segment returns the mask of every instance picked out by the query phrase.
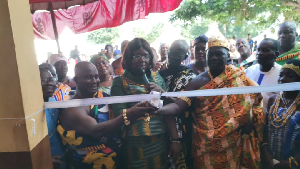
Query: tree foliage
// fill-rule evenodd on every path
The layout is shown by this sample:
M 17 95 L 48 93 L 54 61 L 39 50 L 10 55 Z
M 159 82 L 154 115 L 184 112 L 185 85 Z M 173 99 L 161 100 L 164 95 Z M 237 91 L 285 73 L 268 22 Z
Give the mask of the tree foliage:
M 119 28 L 103 28 L 94 31 L 88 35 L 88 41 L 93 43 L 96 44 L 112 44 L 120 37 L 120 33 Z
M 296 21 L 300 20 L 300 15 L 296 12 L 298 11 L 296 3 L 299 3 L 295 0 L 185 0 L 179 9 L 175 11 L 174 15 L 170 19 L 171 21 L 180 20 L 187 22 L 193 21 L 198 17 L 210 19 L 219 23 L 219 25 L 224 25 L 229 28 L 236 26 L 240 26 L 245 25 L 246 27 L 242 29 L 247 29 L 248 24 L 253 25 L 258 28 L 261 29 L 265 28 L 276 22 L 279 16 L 283 14 L 285 20 L 291 20 Z
M 207 19 L 203 19 L 199 22 L 192 22 L 191 24 L 183 25 L 182 27 L 181 34 L 184 38 L 189 39 L 189 40 L 194 39 L 200 35 L 204 34 L 208 31 L 209 27 L 209 25 L 211 22 L 211 20 Z
M 151 44 L 153 42 L 159 37 L 160 37 L 161 34 L 163 30 L 164 25 L 163 23 L 159 23 L 157 24 L 151 28 L 150 32 L 146 34 L 147 33 L 143 30 L 139 28 L 134 28 L 133 31 L 133 35 L 136 37 L 145 38 L 143 39 L 147 40 L 147 42 Z

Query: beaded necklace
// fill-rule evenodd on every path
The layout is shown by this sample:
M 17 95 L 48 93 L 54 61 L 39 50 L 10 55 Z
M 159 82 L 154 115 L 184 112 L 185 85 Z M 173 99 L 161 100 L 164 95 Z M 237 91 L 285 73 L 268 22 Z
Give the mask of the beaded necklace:
M 271 126 L 272 125 L 276 128 L 281 128 L 285 126 L 288 121 L 295 112 L 299 103 L 300 103 L 300 93 L 298 94 L 296 98 L 290 106 L 290 107 L 285 109 L 285 113 L 282 117 L 277 114 L 280 103 L 280 100 L 282 100 L 285 105 L 285 101 L 283 101 L 283 92 L 282 92 L 276 97 L 275 104 L 272 105 L 270 109 L 270 114 L 269 118 L 271 122 Z M 274 124 L 277 123 L 278 125 Z

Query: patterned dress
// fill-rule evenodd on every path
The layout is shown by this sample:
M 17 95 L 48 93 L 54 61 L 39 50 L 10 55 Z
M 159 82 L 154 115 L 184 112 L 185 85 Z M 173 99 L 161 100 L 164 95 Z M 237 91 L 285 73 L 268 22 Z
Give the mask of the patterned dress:
M 70 99 L 69 97 L 69 93 L 71 90 L 71 88 L 67 85 L 63 83 L 60 83 L 56 89 L 53 95 L 53 98 L 57 101 L 66 101 Z
M 145 117 L 142 117 L 133 122 L 131 122 L 129 126 L 124 126 L 121 131 L 124 145 L 123 146 L 123 152 L 124 154 L 123 159 L 126 164 L 122 168 L 139 169 L 162 169 L 166 168 L 167 162 L 166 135 L 165 137 L 166 127 L 162 116 L 151 115 L 150 121 L 148 122 L 145 121 Z M 142 78 L 132 75 L 129 70 L 125 70 L 123 76 L 116 77 L 113 82 L 111 92 L 111 96 L 120 96 L 129 95 L 144 94 L 148 93 L 144 87 L 145 83 Z M 127 109 L 131 107 L 137 103 L 123 103 L 121 104 L 112 104 L 113 111 L 116 117 L 121 114 L 123 109 Z M 165 84 L 161 76 L 153 72 L 152 75 L 148 76 L 149 82 L 153 82 L 160 86 L 165 90 Z
M 76 151 L 72 155 L 72 160 L 71 164 L 74 169 L 104 169 L 102 168 L 111 169 L 121 169 L 120 162 L 121 155 L 120 154 L 120 141 L 116 134 L 109 134 L 103 137 L 99 140 L 89 136 L 81 134 L 73 130 L 66 131 L 61 125 L 58 125 L 57 130 L 62 140 L 63 144 L 67 146 L 71 146 L 71 145 L 76 147 Z M 99 105 L 95 106 L 91 106 L 90 116 L 94 118 L 98 123 L 101 123 L 109 120 L 110 118 L 109 109 L 108 105 Z M 95 98 L 109 97 L 106 93 L 102 93 L 102 91 L 98 91 L 95 95 Z
M 183 169 L 192 168 L 193 162 L 191 156 L 191 147 L 192 139 L 191 141 L 192 127 L 192 118 L 190 110 L 187 111 L 182 113 L 181 113 L 175 118 L 176 120 L 176 124 L 178 132 L 178 135 L 181 141 L 181 145 L 182 151 L 180 156 L 177 162 L 177 168 Z M 171 67 L 166 70 L 161 71 L 159 72 L 160 74 L 163 78 L 164 79 L 167 86 L 167 91 L 170 92 L 174 92 L 184 90 L 185 86 L 196 76 L 192 70 L 188 67 L 183 65 L 180 66 L 175 68 L 171 68 Z
M 268 137 L 268 150 L 272 153 L 273 157 L 279 161 L 282 160 L 288 160 L 292 155 L 294 158 L 296 151 L 300 153 L 296 148 L 297 147 L 295 143 L 300 141 L 300 113 L 299 109 L 300 99 L 300 95 L 296 98 L 295 103 L 296 104 L 294 108 L 295 110 L 291 112 L 290 116 L 287 117 L 288 121 L 284 124 L 281 122 L 275 120 L 278 119 L 282 119 L 288 112 L 286 108 L 278 107 L 281 101 L 282 93 L 277 96 L 273 105 L 271 106 L 270 111 L 267 115 L 268 117 L 267 121 Z M 298 150 L 299 148 L 300 146 L 298 146 Z
M 224 169 L 247 168 L 252 169 L 259 168 L 260 162 L 260 142 L 262 141 L 262 137 L 264 124 L 264 115 L 261 104 L 262 99 L 261 94 L 241 94 L 237 95 L 228 95 L 196 97 L 192 106 L 194 106 L 193 119 L 193 145 L 192 152 L 195 162 L 195 168 L 200 169 Z M 228 65 L 223 73 L 215 78 L 204 86 L 198 90 L 251 86 L 256 86 L 253 82 L 245 76 L 244 72 L 232 65 Z M 250 135 L 241 135 L 241 127 L 249 122 L 250 118 L 252 118 L 254 123 L 254 127 Z

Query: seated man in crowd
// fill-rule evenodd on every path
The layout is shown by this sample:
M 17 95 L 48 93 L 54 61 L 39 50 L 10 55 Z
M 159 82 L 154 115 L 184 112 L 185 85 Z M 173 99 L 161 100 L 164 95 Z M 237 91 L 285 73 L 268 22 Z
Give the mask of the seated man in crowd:
M 276 60 L 277 63 L 281 65 L 285 64 L 285 62 L 291 59 L 293 59 L 300 60 L 300 44 L 295 42 L 298 35 L 297 30 L 297 26 L 294 22 L 290 21 L 288 21 L 281 24 L 278 31 L 278 37 L 280 44 L 279 56 L 278 57 Z
M 62 163 L 59 159 L 60 159 L 63 154 L 64 151 L 63 146 L 60 139 L 59 140 L 59 135 L 56 129 L 59 114 L 59 110 L 57 109 L 45 109 L 46 119 L 47 120 L 48 134 L 50 142 L 50 146 L 53 164 L 54 168 L 60 168 Z M 54 101 L 56 100 L 52 97 L 54 92 L 56 88 L 56 79 L 55 77 L 56 75 L 54 70 L 54 76 L 51 74 L 49 70 L 40 67 L 39 69 L 40 71 L 40 75 L 43 94 L 44 102 L 49 102 Z
M 64 145 L 72 145 L 76 147 L 76 152 L 73 153 L 71 164 L 74 169 L 102 169 L 104 168 L 109 169 L 121 168 L 120 163 L 121 158 L 120 151 L 120 142 L 115 132 L 129 121 L 131 122 L 145 115 L 139 112 L 152 112 L 156 109 L 152 107 L 146 107 L 145 103 L 137 103 L 137 104 L 125 112 L 114 118 L 109 113 L 108 105 L 103 104 L 97 105 L 77 107 L 64 109 L 61 114 L 61 118 L 60 125 L 58 125 L 57 129 L 62 139 Z M 79 62 L 75 67 L 75 75 L 74 79 L 77 85 L 77 89 L 76 93 L 72 99 L 98 98 L 107 97 L 109 96 L 101 91 L 98 91 L 98 87 L 100 82 L 98 75 L 98 71 L 92 63 L 86 62 Z
M 241 67 L 245 68 L 245 69 L 254 64 L 255 64 L 256 56 L 251 54 L 251 49 L 249 44 L 247 40 L 243 38 L 241 38 L 236 41 L 236 47 L 239 53 L 240 53 L 240 57 L 238 59 L 238 63 L 237 67 Z
M 262 110 L 261 103 L 262 98 L 260 94 L 241 94 L 237 95 L 225 95 L 198 97 L 182 97 L 158 110 L 157 114 L 164 115 L 176 115 L 183 112 L 189 107 L 193 107 L 193 136 L 192 153 L 194 160 L 195 168 L 199 169 L 206 168 L 216 169 L 223 168 L 245 168 L 258 169 L 260 164 L 260 142 L 262 138 L 264 123 L 264 114 Z M 191 80 L 189 84 L 185 86 L 185 91 L 195 90 L 214 89 L 247 86 L 256 86 L 251 80 L 247 78 L 242 70 L 232 65 L 227 65 L 227 60 L 229 57 L 229 47 L 226 40 L 222 40 L 215 37 L 211 37 L 208 42 L 208 49 L 207 56 L 208 70 Z
M 188 83 L 196 76 L 190 68 L 180 63 L 187 58 L 189 49 L 189 45 L 183 40 L 177 40 L 172 43 L 168 55 L 168 62 L 169 64 L 168 69 L 159 72 L 163 78 L 166 84 L 167 90 L 169 92 L 174 92 L 183 90 Z M 171 146 L 173 146 L 172 144 L 178 144 L 178 142 L 172 140 L 180 140 L 181 148 L 182 146 L 182 151 L 180 155 L 178 162 L 178 156 L 173 155 L 174 164 L 177 160 L 177 165 L 180 168 L 184 166 L 189 168 L 193 166 L 193 162 L 190 155 L 191 153 L 191 146 L 192 118 L 190 112 L 187 111 L 186 113 L 182 113 L 176 116 L 176 124 L 178 133 L 174 133 L 176 134 L 171 136 Z
M 160 63 L 160 69 L 159 67 L 158 71 L 164 70 L 168 68 L 168 53 L 169 47 L 166 43 L 162 43 L 160 46 L 159 50 L 160 58 L 161 60 L 157 62 Z
M 252 80 L 258 83 L 258 85 L 263 86 L 267 85 L 278 84 L 277 78 L 279 74 L 281 67 L 279 64 L 275 63 L 276 58 L 279 54 L 279 43 L 277 40 L 266 38 L 258 45 L 257 60 L 258 64 L 256 64 L 251 66 L 247 69 L 245 71 L 246 76 Z M 278 92 L 262 92 L 263 100 L 263 104 L 264 112 L 268 111 L 267 110 L 267 106 L 269 97 L 275 94 L 278 94 Z

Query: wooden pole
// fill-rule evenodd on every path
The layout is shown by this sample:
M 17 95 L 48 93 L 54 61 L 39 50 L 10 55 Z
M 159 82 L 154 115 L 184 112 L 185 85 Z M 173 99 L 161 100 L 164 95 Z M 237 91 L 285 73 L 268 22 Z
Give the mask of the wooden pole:
M 0 94 L 0 169 L 53 169 L 51 155 L 49 139 L 45 114 L 42 110 L 44 104 L 40 76 L 36 55 L 35 53 L 33 27 L 28 0 L 0 0 L 0 41 L 1 51 L 0 56 L 2 60 L 0 63 L 0 78 L 1 76 Z M 35 112 L 41 112 L 36 114 Z
M 57 43 L 58 53 L 61 53 L 59 41 L 59 38 L 57 28 L 55 16 L 53 8 L 53 6 L 52 2 L 49 2 L 49 10 L 51 15 L 51 19 L 53 24 L 53 28 L 56 42 Z

